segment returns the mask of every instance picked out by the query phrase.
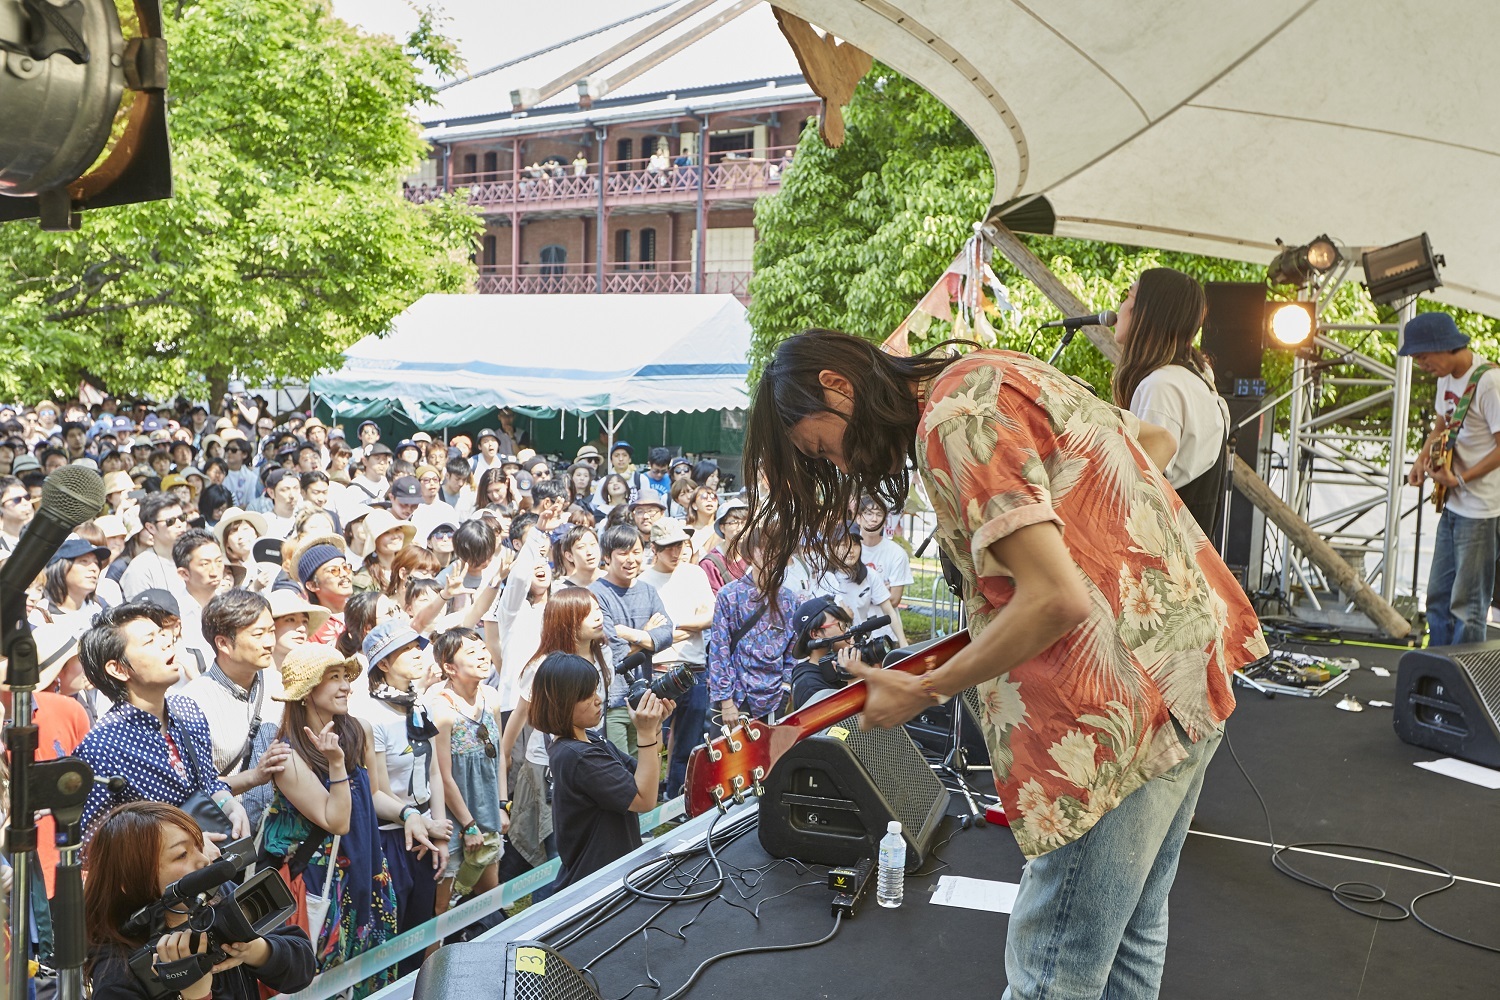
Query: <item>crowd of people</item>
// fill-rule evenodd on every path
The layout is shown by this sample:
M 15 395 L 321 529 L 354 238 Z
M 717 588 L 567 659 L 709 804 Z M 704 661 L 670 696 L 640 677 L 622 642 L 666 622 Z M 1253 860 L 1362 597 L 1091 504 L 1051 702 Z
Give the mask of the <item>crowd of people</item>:
M 904 548 L 891 536 L 899 519 L 880 502 L 865 499 L 842 525 L 837 562 L 793 565 L 772 609 L 754 582 L 763 570 L 746 500 L 730 491 L 717 465 L 652 447 L 641 458 L 627 441 L 581 446 L 569 460 L 535 454 L 506 410 L 493 427 L 445 441 L 420 433 L 391 444 L 372 420 L 346 431 L 301 412 L 273 416 L 263 401 L 235 392 L 215 416 L 205 406 L 148 407 L 115 401 L 0 407 L 0 558 L 13 550 L 33 515 L 45 477 L 67 463 L 95 468 L 105 480 L 106 508 L 67 538 L 26 594 L 42 670 L 35 700 L 40 759 L 76 754 L 100 777 L 84 808 L 85 880 L 98 914 L 118 914 L 121 901 L 95 881 L 99 868 L 168 848 L 205 865 L 223 843 L 252 837 L 258 865 L 276 868 L 307 902 L 308 956 L 279 937 L 209 983 L 220 996 L 244 987 L 248 968 L 279 990 L 350 960 L 474 895 L 558 857 L 561 873 L 541 896 L 573 883 L 641 844 L 638 816 L 682 791 L 689 754 L 713 726 L 776 714 L 846 681 L 841 649 L 807 647 L 875 614 L 891 614 L 890 636 L 904 642 L 897 606 L 912 576 Z M 122 995 L 144 996 L 111 958 L 128 944 L 118 923 L 89 925 L 96 974 Z M 59 853 L 43 820 L 37 917 L 43 919 Z M 639 687 L 680 667 L 694 683 L 673 701 Z M 421 953 L 360 983 L 362 997 L 420 964 Z M 132 888 L 133 904 L 166 886 Z M 50 939 L 39 936 L 36 957 L 46 966 Z

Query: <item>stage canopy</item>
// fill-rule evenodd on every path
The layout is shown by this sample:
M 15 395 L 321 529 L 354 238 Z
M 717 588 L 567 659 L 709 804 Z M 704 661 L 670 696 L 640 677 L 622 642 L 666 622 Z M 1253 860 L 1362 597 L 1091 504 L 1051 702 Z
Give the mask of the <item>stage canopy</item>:
M 343 370 L 314 377 L 310 390 L 341 419 L 401 415 L 421 429 L 433 431 L 474 422 L 496 407 L 509 406 L 540 418 L 560 411 L 662 413 L 733 409 L 748 406 L 747 383 L 750 331 L 744 306 L 732 295 L 433 295 L 425 296 L 396 318 L 389 336 L 367 336 L 348 350 Z
M 1015 228 L 1269 263 L 1278 237 L 1296 246 L 1324 232 L 1353 247 L 1386 245 L 1426 232 L 1447 263 L 1438 300 L 1500 316 L 1500 227 L 1493 222 L 1500 175 L 1500 77 L 1487 71 L 1500 30 L 1500 5 L 1488 0 L 1417 3 L 1406 0 L 1262 0 L 1228 3 L 1176 0 L 1088 3 L 1071 0 L 999 0 L 775 0 L 777 5 L 850 42 L 919 82 L 958 114 L 982 141 L 994 165 L 996 206 L 1009 206 L 1005 221 Z

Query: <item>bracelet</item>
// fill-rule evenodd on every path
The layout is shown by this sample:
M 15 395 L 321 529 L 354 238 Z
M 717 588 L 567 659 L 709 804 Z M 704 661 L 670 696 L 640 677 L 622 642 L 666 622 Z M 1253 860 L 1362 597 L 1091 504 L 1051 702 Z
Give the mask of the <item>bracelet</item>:
M 952 697 L 941 694 L 937 689 L 930 674 L 924 674 L 919 679 L 920 685 L 924 693 L 937 705 L 945 705 Z
M 647 748 L 656 747 L 660 745 L 660 741 L 652 743 L 648 744 L 638 744 L 638 750 Z
M 1457 480 L 1459 488 L 1465 488 L 1466 486 L 1465 480 L 1463 479 L 1462 475 L 1455 471 L 1454 474 Z
M 347 782 L 350 780 L 350 775 L 343 776 L 345 777 L 334 779 L 330 779 L 330 786 L 340 783 Z
M 464 827 L 461 832 L 464 836 L 476 835 L 481 832 L 476 822 L 472 821 Z
M 400 822 L 404 824 L 408 819 L 408 812 L 418 815 L 420 815 L 420 811 L 411 805 L 405 805 L 402 809 L 399 815 Z

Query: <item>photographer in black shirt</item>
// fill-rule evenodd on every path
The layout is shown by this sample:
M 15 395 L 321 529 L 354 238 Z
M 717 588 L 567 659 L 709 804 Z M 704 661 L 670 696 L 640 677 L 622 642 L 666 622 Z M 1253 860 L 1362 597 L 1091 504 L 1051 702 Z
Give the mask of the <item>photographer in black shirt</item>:
M 852 677 L 847 665 L 859 662 L 859 653 L 846 638 L 829 646 L 809 649 L 811 643 L 842 634 L 852 626 L 852 615 L 832 597 L 827 595 L 810 598 L 797 608 L 790 625 L 796 632 L 791 651 L 798 659 L 791 672 L 791 705 L 793 710 L 804 707 L 821 692 L 843 688 Z

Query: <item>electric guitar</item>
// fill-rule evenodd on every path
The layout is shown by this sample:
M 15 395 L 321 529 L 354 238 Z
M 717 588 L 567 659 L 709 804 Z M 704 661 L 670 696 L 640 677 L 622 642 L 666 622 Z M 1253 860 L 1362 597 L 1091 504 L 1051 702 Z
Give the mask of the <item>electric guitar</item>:
M 1452 472 L 1453 452 L 1450 442 L 1450 435 L 1445 432 L 1428 450 L 1429 467 L 1431 471 Z M 1433 484 L 1432 499 L 1436 512 L 1440 514 L 1444 511 L 1448 487 L 1434 479 Z
M 731 802 L 743 803 L 748 795 L 761 795 L 762 783 L 778 759 L 794 744 L 863 709 L 867 690 L 864 681 L 857 681 L 829 696 L 795 712 L 776 724 L 744 720 L 733 726 L 724 725 L 722 735 L 693 750 L 688 761 L 685 788 L 687 816 L 697 816 L 715 807 L 725 811 Z M 944 638 L 888 668 L 919 676 L 937 668 L 969 644 L 971 638 L 966 630 Z

